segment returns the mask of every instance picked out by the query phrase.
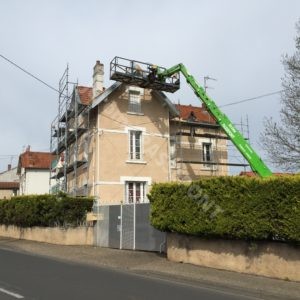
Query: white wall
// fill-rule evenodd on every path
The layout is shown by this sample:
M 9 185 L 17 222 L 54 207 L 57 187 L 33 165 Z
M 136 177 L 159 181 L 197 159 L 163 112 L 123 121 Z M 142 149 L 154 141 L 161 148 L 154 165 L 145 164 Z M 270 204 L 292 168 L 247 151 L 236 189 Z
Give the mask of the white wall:
M 49 170 L 27 169 L 25 172 L 24 176 L 24 180 L 21 180 L 22 189 L 20 186 L 20 194 L 30 195 L 31 194 L 42 194 L 49 193 Z

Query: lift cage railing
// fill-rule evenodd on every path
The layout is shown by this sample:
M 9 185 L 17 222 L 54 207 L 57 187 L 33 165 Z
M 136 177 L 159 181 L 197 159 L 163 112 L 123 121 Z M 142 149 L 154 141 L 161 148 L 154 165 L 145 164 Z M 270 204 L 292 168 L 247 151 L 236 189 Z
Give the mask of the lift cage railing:
M 117 56 L 110 62 L 110 79 L 126 83 L 127 84 L 145 88 L 174 93 L 180 88 L 180 73 L 176 73 L 169 77 L 159 80 L 157 76 L 153 76 L 157 69 L 161 71 L 167 70 L 163 67 L 157 66 L 152 64 L 123 58 Z

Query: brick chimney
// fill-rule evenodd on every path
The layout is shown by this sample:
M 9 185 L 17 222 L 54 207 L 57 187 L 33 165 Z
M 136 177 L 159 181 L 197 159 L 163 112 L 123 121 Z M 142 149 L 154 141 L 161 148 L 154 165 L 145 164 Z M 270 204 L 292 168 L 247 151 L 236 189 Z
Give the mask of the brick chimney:
M 102 93 L 103 89 L 104 73 L 104 66 L 98 59 L 94 67 L 93 80 L 93 98 L 97 97 L 98 95 Z

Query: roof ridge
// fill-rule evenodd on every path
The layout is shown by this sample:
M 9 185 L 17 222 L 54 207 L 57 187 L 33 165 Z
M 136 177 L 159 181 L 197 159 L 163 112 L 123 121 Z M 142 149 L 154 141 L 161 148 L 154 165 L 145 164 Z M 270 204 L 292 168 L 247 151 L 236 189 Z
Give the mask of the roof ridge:
M 47 154 L 53 154 L 50 152 L 36 151 L 26 151 L 24 152 L 20 155 L 27 153 L 32 153 Z

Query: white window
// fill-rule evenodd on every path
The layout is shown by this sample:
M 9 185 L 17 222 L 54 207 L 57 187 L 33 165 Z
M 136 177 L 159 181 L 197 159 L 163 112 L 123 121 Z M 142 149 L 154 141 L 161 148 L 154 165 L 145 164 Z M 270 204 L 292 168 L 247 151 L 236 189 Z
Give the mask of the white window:
M 142 146 L 142 131 L 131 130 L 130 132 L 129 130 L 129 142 L 130 160 L 141 160 L 142 158 L 141 148 Z
M 211 162 L 212 160 L 212 144 L 210 143 L 202 143 L 203 153 L 203 162 Z
M 133 90 L 129 90 L 129 101 L 128 112 L 133 113 L 141 114 L 141 96 L 140 91 Z
M 146 182 L 126 182 L 126 203 L 141 203 L 148 202 L 148 201 L 146 197 Z

